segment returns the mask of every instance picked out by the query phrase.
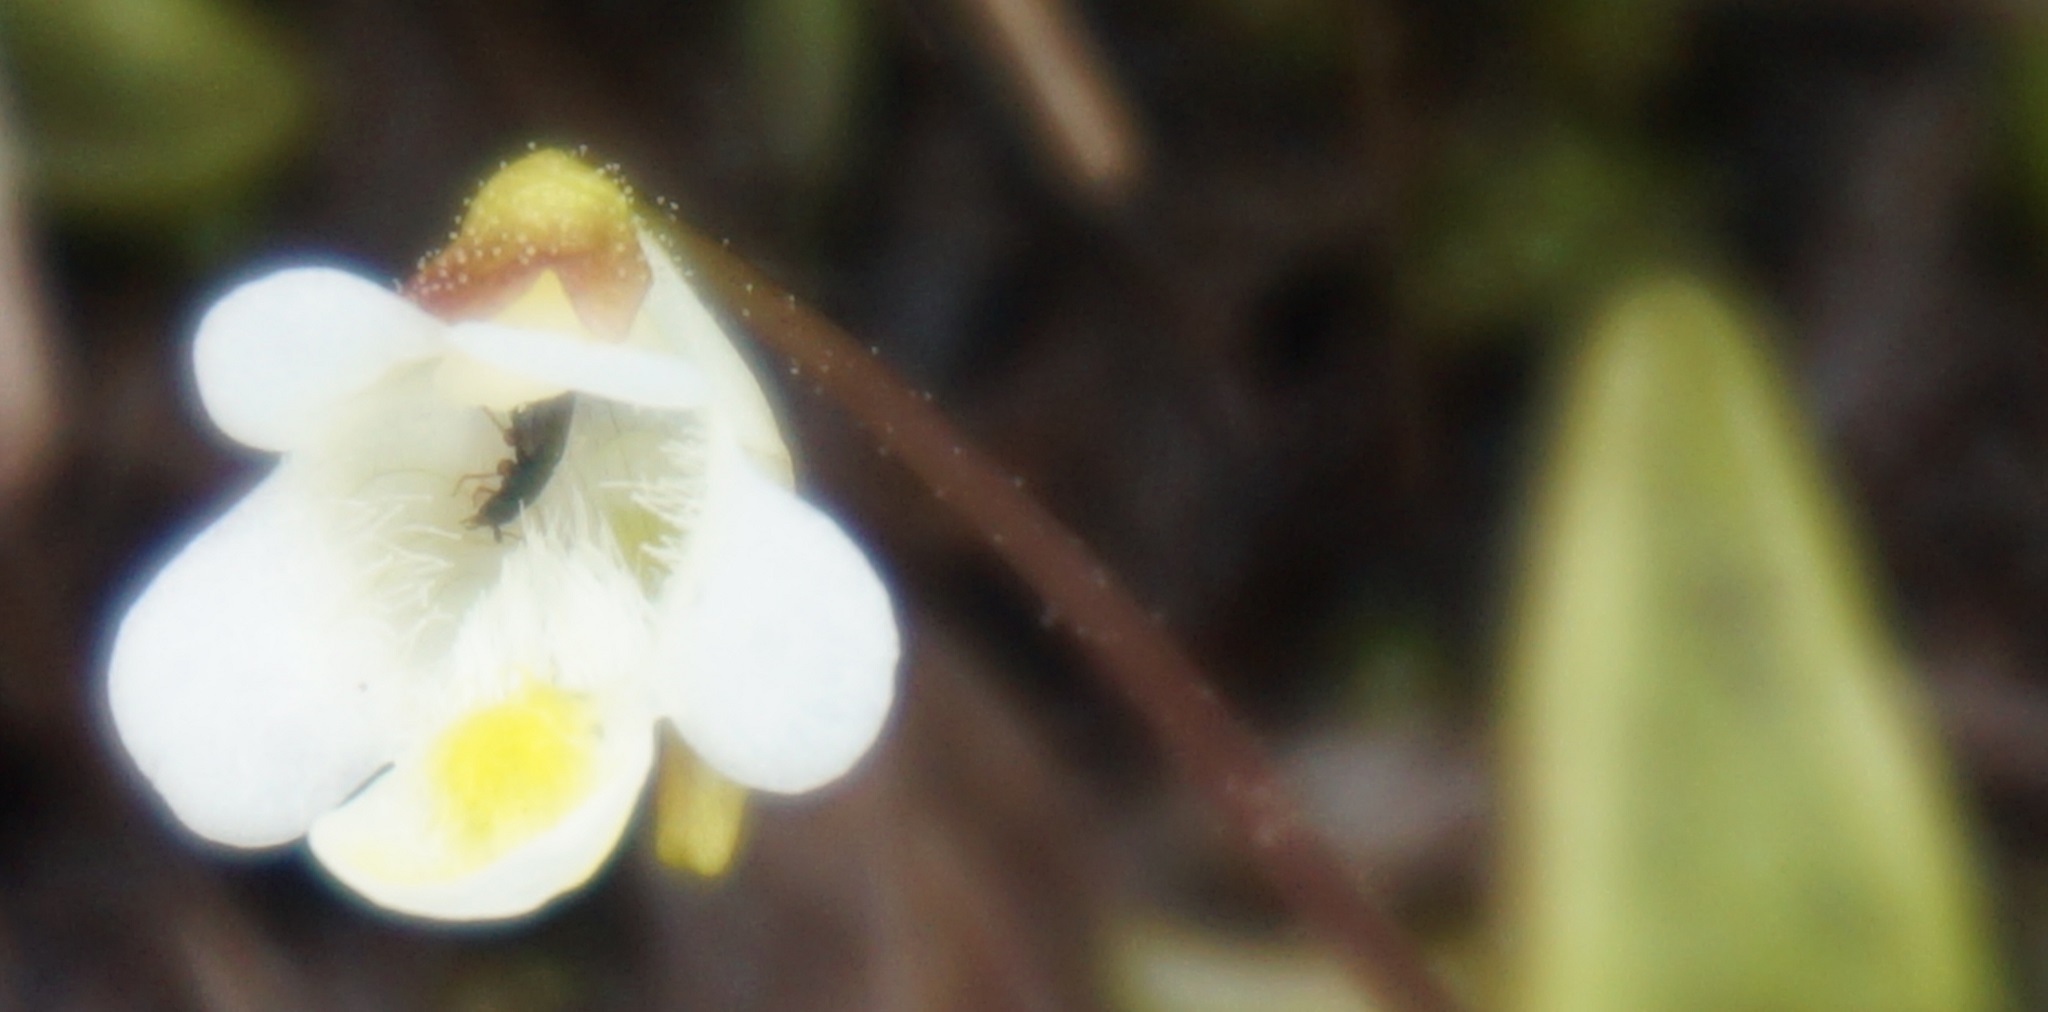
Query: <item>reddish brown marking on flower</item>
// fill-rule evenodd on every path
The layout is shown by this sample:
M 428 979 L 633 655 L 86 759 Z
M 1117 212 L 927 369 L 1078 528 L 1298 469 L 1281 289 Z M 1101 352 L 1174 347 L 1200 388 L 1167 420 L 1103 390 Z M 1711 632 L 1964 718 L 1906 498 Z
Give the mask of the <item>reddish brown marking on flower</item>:
M 621 339 L 638 313 L 652 278 L 640 248 L 634 203 L 629 190 L 614 176 L 559 150 L 540 150 L 511 163 L 490 178 L 469 205 L 450 245 L 428 258 L 404 288 L 405 295 L 438 316 L 449 321 L 492 318 L 524 293 L 545 269 L 556 270 L 581 321 L 596 336 Z

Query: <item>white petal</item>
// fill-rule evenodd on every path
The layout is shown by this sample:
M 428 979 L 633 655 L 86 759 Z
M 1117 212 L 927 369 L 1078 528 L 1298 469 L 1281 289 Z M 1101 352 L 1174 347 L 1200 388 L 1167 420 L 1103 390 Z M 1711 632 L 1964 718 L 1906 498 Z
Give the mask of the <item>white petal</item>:
M 747 464 L 738 464 L 722 478 L 692 539 L 699 546 L 688 570 L 696 585 L 674 587 L 662 603 L 664 620 L 657 685 L 665 707 L 690 746 L 727 777 L 753 788 L 788 793 L 807 791 L 839 777 L 865 753 L 879 732 L 892 703 L 900 641 L 888 592 L 863 553 L 835 522 Z
M 678 352 L 704 372 L 718 400 L 718 410 L 745 449 L 772 474 L 780 475 L 788 485 L 789 455 L 768 398 L 742 353 L 679 271 L 673 257 L 660 242 L 643 234 L 641 247 L 651 271 L 651 285 L 635 326 L 635 338 Z
M 451 830 L 437 806 L 426 753 L 401 762 L 352 801 L 314 824 L 309 837 L 310 848 L 321 864 L 341 882 L 381 907 L 424 918 L 455 921 L 504 919 L 527 914 L 589 881 L 614 851 L 631 818 L 653 762 L 655 736 L 650 716 L 642 710 L 609 714 L 593 742 L 591 783 L 577 801 L 558 819 L 504 851 L 478 861 Z
M 297 446 L 320 426 L 337 403 L 370 385 L 398 365 L 437 353 L 441 322 L 393 292 L 369 280 L 332 268 L 297 268 L 274 273 L 231 291 L 210 309 L 199 325 L 194 351 L 199 392 L 211 418 L 228 436 L 258 449 L 281 451 Z
M 542 385 L 529 400 L 570 389 L 618 402 L 659 409 L 680 410 L 702 405 L 707 394 L 703 375 L 679 356 L 558 333 L 485 322 L 464 322 L 450 329 L 450 341 L 465 354 L 502 371 Z
M 273 474 L 173 558 L 129 609 L 116 634 L 109 666 L 109 696 L 114 727 L 142 773 L 190 829 L 218 842 L 253 847 L 286 843 L 368 779 L 390 755 L 381 712 L 383 674 L 392 666 L 379 634 L 335 592 L 348 584 L 324 546 L 321 528 L 287 476 Z

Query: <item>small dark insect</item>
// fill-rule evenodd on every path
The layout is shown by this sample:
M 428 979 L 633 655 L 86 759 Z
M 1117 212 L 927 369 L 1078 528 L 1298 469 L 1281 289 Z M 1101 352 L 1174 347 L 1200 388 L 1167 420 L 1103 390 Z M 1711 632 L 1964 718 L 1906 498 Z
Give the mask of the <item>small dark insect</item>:
M 512 409 L 509 425 L 500 427 L 514 454 L 511 460 L 501 461 L 495 473 L 500 482 L 464 525 L 472 529 L 485 526 L 491 527 L 494 541 L 502 541 L 503 527 L 517 520 L 545 487 L 564 452 L 574 407 L 574 393 L 565 394 Z

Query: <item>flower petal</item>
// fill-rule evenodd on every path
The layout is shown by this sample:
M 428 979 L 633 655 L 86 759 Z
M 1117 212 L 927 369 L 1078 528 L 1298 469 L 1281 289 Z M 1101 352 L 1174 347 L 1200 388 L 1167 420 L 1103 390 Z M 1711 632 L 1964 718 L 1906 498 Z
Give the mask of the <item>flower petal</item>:
M 900 641 L 888 593 L 861 549 L 830 519 L 748 464 L 732 462 L 693 536 L 702 547 L 691 563 L 694 585 L 674 587 L 663 602 L 664 636 L 658 648 L 662 703 L 689 745 L 724 775 L 755 789 L 788 793 L 811 790 L 841 775 L 864 754 L 879 732 L 892 702 Z
M 288 475 L 270 476 L 174 557 L 128 610 L 116 633 L 108 668 L 112 723 L 140 770 L 182 822 L 201 836 L 240 847 L 280 845 L 301 835 L 314 818 L 360 787 L 390 755 L 382 712 L 382 674 L 393 666 L 370 616 L 351 613 L 338 592 L 349 584 L 323 540 L 321 528 Z
M 463 322 L 450 329 L 451 342 L 469 357 L 540 386 L 522 394 L 522 399 L 536 399 L 571 389 L 609 400 L 657 409 L 678 410 L 693 408 L 706 401 L 705 377 L 682 358 L 625 345 L 606 343 L 559 333 L 486 322 Z
M 718 410 L 744 447 L 763 466 L 789 484 L 789 455 L 767 395 L 740 351 L 679 270 L 671 253 L 657 240 L 643 233 L 640 247 L 651 271 L 651 280 L 635 329 L 635 337 L 680 353 L 706 375 L 718 399 Z
M 314 432 L 338 403 L 384 376 L 394 367 L 438 352 L 441 322 L 393 292 L 364 278 L 331 268 L 299 268 L 276 272 L 232 290 L 209 310 L 199 325 L 194 351 L 199 392 L 211 418 L 228 436 L 257 449 L 280 451 L 292 449 Z
M 633 814 L 654 759 L 653 719 L 641 708 L 620 708 L 584 724 L 559 701 L 567 695 L 547 687 L 552 702 L 487 705 L 443 727 L 420 753 L 401 761 L 357 797 L 314 824 L 308 840 L 315 858 L 342 883 L 384 908 L 435 920 L 489 920 L 522 916 L 587 882 L 612 854 Z M 507 706 L 527 711 L 505 717 Z

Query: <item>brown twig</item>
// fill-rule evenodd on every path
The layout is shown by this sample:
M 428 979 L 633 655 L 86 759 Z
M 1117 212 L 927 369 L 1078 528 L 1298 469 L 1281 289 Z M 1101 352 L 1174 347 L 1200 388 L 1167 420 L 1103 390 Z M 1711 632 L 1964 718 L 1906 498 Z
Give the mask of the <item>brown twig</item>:
M 1077 192 L 1087 197 L 1117 202 L 1130 193 L 1143 174 L 1147 151 L 1136 118 L 1100 48 L 1068 0 L 955 0 L 977 43 L 1003 75 L 1005 87 L 1033 123 L 1056 167 Z
M 0 525 L 13 518 L 16 506 L 29 497 L 51 453 L 57 427 L 53 356 L 47 338 L 22 201 L 15 172 L 16 153 L 6 94 L 0 94 Z
M 798 305 L 793 297 L 717 243 L 684 232 L 684 257 L 709 295 L 788 361 L 797 375 L 864 425 L 987 543 L 1043 600 L 1058 625 L 1076 641 L 1098 673 L 1138 712 L 1177 773 L 1204 794 L 1302 923 L 1342 953 L 1357 978 L 1393 1012 L 1448 1012 L 1458 1007 L 1401 928 L 1363 896 L 1353 876 L 1324 840 L 1306 823 L 1254 735 L 1227 708 L 1202 670 L 1158 621 L 1137 603 L 1080 540 L 1051 516 L 1011 475 L 960 437 L 942 413 L 830 321 Z

